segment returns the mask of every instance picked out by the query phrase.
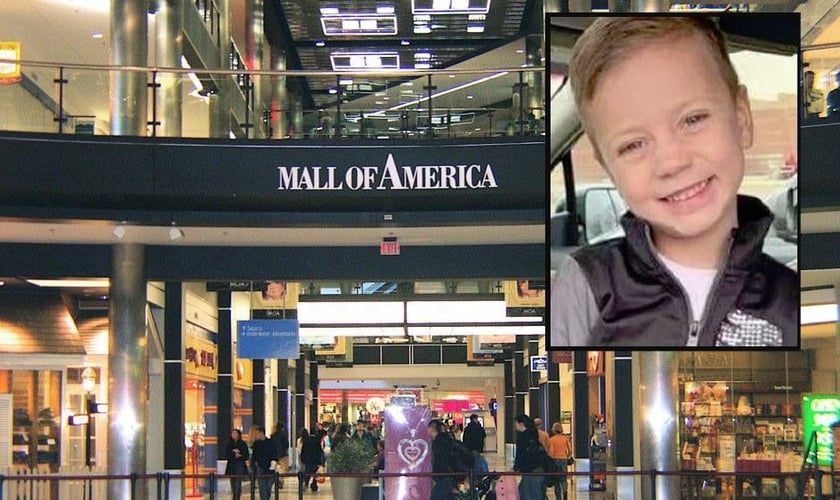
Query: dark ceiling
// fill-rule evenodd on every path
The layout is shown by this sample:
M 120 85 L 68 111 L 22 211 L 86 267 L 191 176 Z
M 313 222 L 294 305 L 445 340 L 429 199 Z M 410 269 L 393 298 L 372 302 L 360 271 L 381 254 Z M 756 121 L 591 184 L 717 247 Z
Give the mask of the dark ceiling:
M 289 0 L 273 0 L 266 4 L 266 31 L 270 42 L 286 49 L 288 69 L 335 71 L 333 59 L 339 64 L 348 64 L 349 54 L 378 54 L 382 64 L 398 64 L 399 69 L 432 69 L 445 68 L 491 50 L 534 29 L 541 31 L 541 26 L 529 26 L 536 20 L 542 20 L 542 13 L 534 14 L 535 5 L 541 9 L 542 3 L 534 0 Z M 337 86 L 333 77 L 306 78 L 302 86 L 304 106 L 311 109 L 330 105 L 337 100 L 328 90 Z M 505 67 L 506 61 L 500 61 L 498 67 Z

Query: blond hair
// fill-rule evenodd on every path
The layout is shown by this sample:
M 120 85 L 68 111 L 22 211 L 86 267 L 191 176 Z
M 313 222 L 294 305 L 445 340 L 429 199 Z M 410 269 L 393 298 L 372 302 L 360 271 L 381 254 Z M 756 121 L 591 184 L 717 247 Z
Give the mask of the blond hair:
M 716 23 L 707 17 L 695 16 L 677 16 L 630 17 L 611 16 L 598 18 L 588 27 L 577 41 L 573 49 L 569 65 L 569 81 L 573 93 L 574 101 L 585 130 L 589 132 L 583 110 L 585 104 L 592 102 L 599 83 L 607 71 L 630 54 L 642 47 L 663 41 L 693 36 L 700 36 L 715 62 L 722 77 L 734 100 L 738 94 L 739 84 L 738 77 L 730 60 L 723 36 Z

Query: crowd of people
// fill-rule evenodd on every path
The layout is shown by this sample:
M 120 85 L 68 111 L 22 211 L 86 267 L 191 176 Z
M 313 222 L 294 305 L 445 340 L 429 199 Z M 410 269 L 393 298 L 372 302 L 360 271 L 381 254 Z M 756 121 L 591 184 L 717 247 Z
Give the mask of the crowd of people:
M 297 453 L 298 470 L 303 473 L 304 487 L 316 492 L 319 488 L 318 471 L 329 464 L 328 455 L 350 440 L 362 440 L 376 453 L 368 468 L 371 474 L 377 474 L 385 471 L 385 444 L 379 426 L 360 421 L 352 428 L 347 424 L 332 425 L 318 422 L 313 430 L 301 429 L 294 448 L 290 448 L 289 436 L 283 423 L 278 422 L 269 436 L 261 426 L 254 426 L 251 430 L 250 443 L 245 441 L 240 430 L 233 429 L 225 450 L 227 462 L 225 474 L 230 476 L 232 499 L 240 500 L 242 491 L 242 481 L 253 473 L 258 486 L 261 500 L 269 500 L 274 482 L 273 472 L 286 473 L 289 469 L 289 451 Z M 564 474 L 572 457 L 571 443 L 559 422 L 553 424 L 549 432 L 543 429 L 541 419 L 522 414 L 514 418 L 516 437 L 514 471 L 522 474 L 517 485 L 514 476 L 506 476 L 499 481 L 514 484 L 520 500 L 546 500 L 547 489 L 553 487 L 556 500 L 568 499 L 567 480 Z M 452 500 L 458 498 L 459 493 L 474 486 L 469 484 L 469 477 L 478 478 L 486 477 L 490 470 L 484 454 L 487 434 L 477 414 L 472 414 L 465 427 L 451 420 L 432 419 L 428 425 L 431 447 L 433 482 L 431 500 Z M 277 483 L 279 489 L 284 487 L 282 474 Z

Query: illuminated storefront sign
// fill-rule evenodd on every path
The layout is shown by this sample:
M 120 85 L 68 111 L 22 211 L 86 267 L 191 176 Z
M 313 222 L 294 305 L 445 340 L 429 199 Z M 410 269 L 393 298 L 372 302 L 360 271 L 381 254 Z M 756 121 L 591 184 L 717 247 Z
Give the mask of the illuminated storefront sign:
M 821 466 L 831 466 L 833 456 L 833 435 L 831 426 L 840 419 L 840 397 L 836 394 L 811 394 L 803 396 L 804 441 L 807 446 L 813 436 L 815 440 L 817 463 Z
M 413 165 L 397 166 L 392 153 L 388 155 L 383 166 L 352 166 L 341 170 L 335 166 L 320 167 L 278 166 L 278 190 L 298 191 L 302 190 L 323 191 L 349 190 L 354 191 L 387 190 L 423 190 L 446 189 L 454 190 L 499 188 L 491 165 L 470 164 L 446 165 Z
M 0 62 L 0 84 L 12 84 L 20 82 L 22 78 L 20 64 L 11 62 Z M 0 41 L 0 60 L 10 60 L 19 61 L 21 58 L 21 44 L 17 41 Z
M 215 382 L 217 379 L 217 367 L 218 363 L 217 348 L 213 342 L 193 335 L 187 334 L 185 337 L 185 373 L 188 377 L 207 382 Z

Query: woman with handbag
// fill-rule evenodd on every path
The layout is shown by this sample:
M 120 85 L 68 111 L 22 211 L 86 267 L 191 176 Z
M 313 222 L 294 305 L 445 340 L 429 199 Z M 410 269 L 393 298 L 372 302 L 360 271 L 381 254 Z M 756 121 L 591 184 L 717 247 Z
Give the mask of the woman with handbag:
M 554 488 L 556 500 L 564 500 L 568 498 L 566 473 L 568 469 L 567 467 L 573 463 L 571 441 L 562 431 L 562 426 L 558 421 L 552 425 L 551 430 L 552 434 L 549 439 L 548 453 L 550 457 L 555 463 L 559 471 L 563 473 L 560 477 Z
M 242 438 L 241 432 L 238 428 L 231 431 L 231 437 L 226 446 L 226 450 L 225 454 L 227 461 L 225 472 L 225 476 L 239 476 L 230 478 L 232 495 L 233 500 L 239 500 L 241 495 L 243 477 L 249 475 L 247 464 L 249 457 L 249 450 L 247 445 Z

